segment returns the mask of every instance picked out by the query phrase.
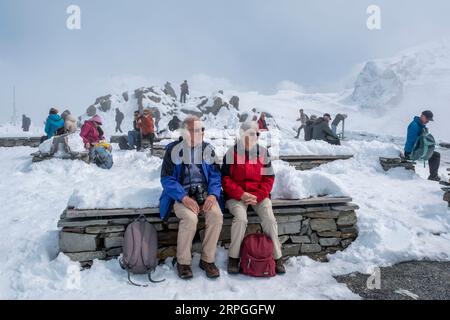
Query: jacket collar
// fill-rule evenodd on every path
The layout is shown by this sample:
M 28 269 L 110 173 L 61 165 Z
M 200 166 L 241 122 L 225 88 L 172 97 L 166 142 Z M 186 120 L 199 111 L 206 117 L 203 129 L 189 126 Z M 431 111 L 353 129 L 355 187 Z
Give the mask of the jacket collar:
M 420 117 L 416 116 L 415 115 L 414 120 L 421 128 L 425 128 L 426 126 L 421 122 Z

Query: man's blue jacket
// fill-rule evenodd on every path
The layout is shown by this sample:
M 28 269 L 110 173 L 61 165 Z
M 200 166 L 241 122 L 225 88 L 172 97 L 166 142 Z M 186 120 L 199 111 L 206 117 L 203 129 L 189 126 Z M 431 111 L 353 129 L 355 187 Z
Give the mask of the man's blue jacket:
M 161 182 L 163 190 L 160 200 L 159 210 L 161 219 L 165 219 L 171 211 L 175 201 L 180 202 L 187 194 L 181 183 L 184 174 L 183 151 L 186 148 L 181 137 L 179 141 L 173 142 L 166 146 L 166 150 L 161 171 Z M 201 167 L 207 184 L 207 191 L 208 195 L 214 195 L 223 211 L 224 207 L 221 184 L 221 174 L 219 166 L 216 162 L 214 150 L 210 144 L 203 142 L 202 149 L 204 154 L 209 155 L 206 157 L 202 157 Z

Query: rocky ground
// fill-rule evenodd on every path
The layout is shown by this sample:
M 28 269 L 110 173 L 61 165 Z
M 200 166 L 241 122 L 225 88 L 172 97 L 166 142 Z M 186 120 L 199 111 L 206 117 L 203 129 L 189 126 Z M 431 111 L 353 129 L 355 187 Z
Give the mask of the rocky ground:
M 380 289 L 368 289 L 367 282 L 370 275 L 358 273 L 335 277 L 338 282 L 346 284 L 350 290 L 359 295 L 364 299 L 373 300 L 446 300 L 450 299 L 450 262 L 418 261 L 412 261 L 398 264 L 391 267 L 380 268 Z

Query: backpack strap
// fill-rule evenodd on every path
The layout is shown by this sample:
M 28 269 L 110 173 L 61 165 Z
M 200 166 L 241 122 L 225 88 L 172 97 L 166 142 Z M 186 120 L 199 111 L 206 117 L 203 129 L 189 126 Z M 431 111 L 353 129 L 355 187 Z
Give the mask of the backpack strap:
M 131 275 L 129 271 L 130 270 L 127 270 L 128 276 L 128 280 L 130 284 L 138 287 L 148 287 L 148 284 L 143 285 L 139 284 L 136 283 L 131 280 Z
M 148 278 L 150 282 L 155 283 L 160 283 L 165 281 L 167 279 L 157 280 L 153 280 L 151 276 L 152 272 L 156 271 L 153 269 L 152 271 L 148 273 Z

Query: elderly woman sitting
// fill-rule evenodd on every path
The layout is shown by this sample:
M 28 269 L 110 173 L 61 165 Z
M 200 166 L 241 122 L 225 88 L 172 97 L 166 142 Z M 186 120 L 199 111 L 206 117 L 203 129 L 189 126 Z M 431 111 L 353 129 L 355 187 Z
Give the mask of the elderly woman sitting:
M 239 273 L 239 260 L 241 244 L 245 235 L 248 220 L 247 213 L 248 206 L 251 205 L 262 221 L 261 224 L 264 232 L 272 239 L 274 246 L 274 257 L 276 261 L 276 270 L 277 274 L 281 274 L 285 273 L 285 269 L 283 265 L 281 247 L 278 237 L 278 228 L 272 208 L 272 204 L 270 198 L 270 193 L 273 187 L 275 175 L 272 168 L 268 151 L 263 147 L 258 144 L 259 134 L 259 127 L 257 122 L 247 122 L 242 124 L 241 129 L 240 139 L 234 147 L 230 148 L 224 158 L 222 169 L 222 186 L 225 193 L 226 200 L 226 206 L 234 217 L 231 229 L 231 241 L 229 252 L 228 273 L 235 274 Z

